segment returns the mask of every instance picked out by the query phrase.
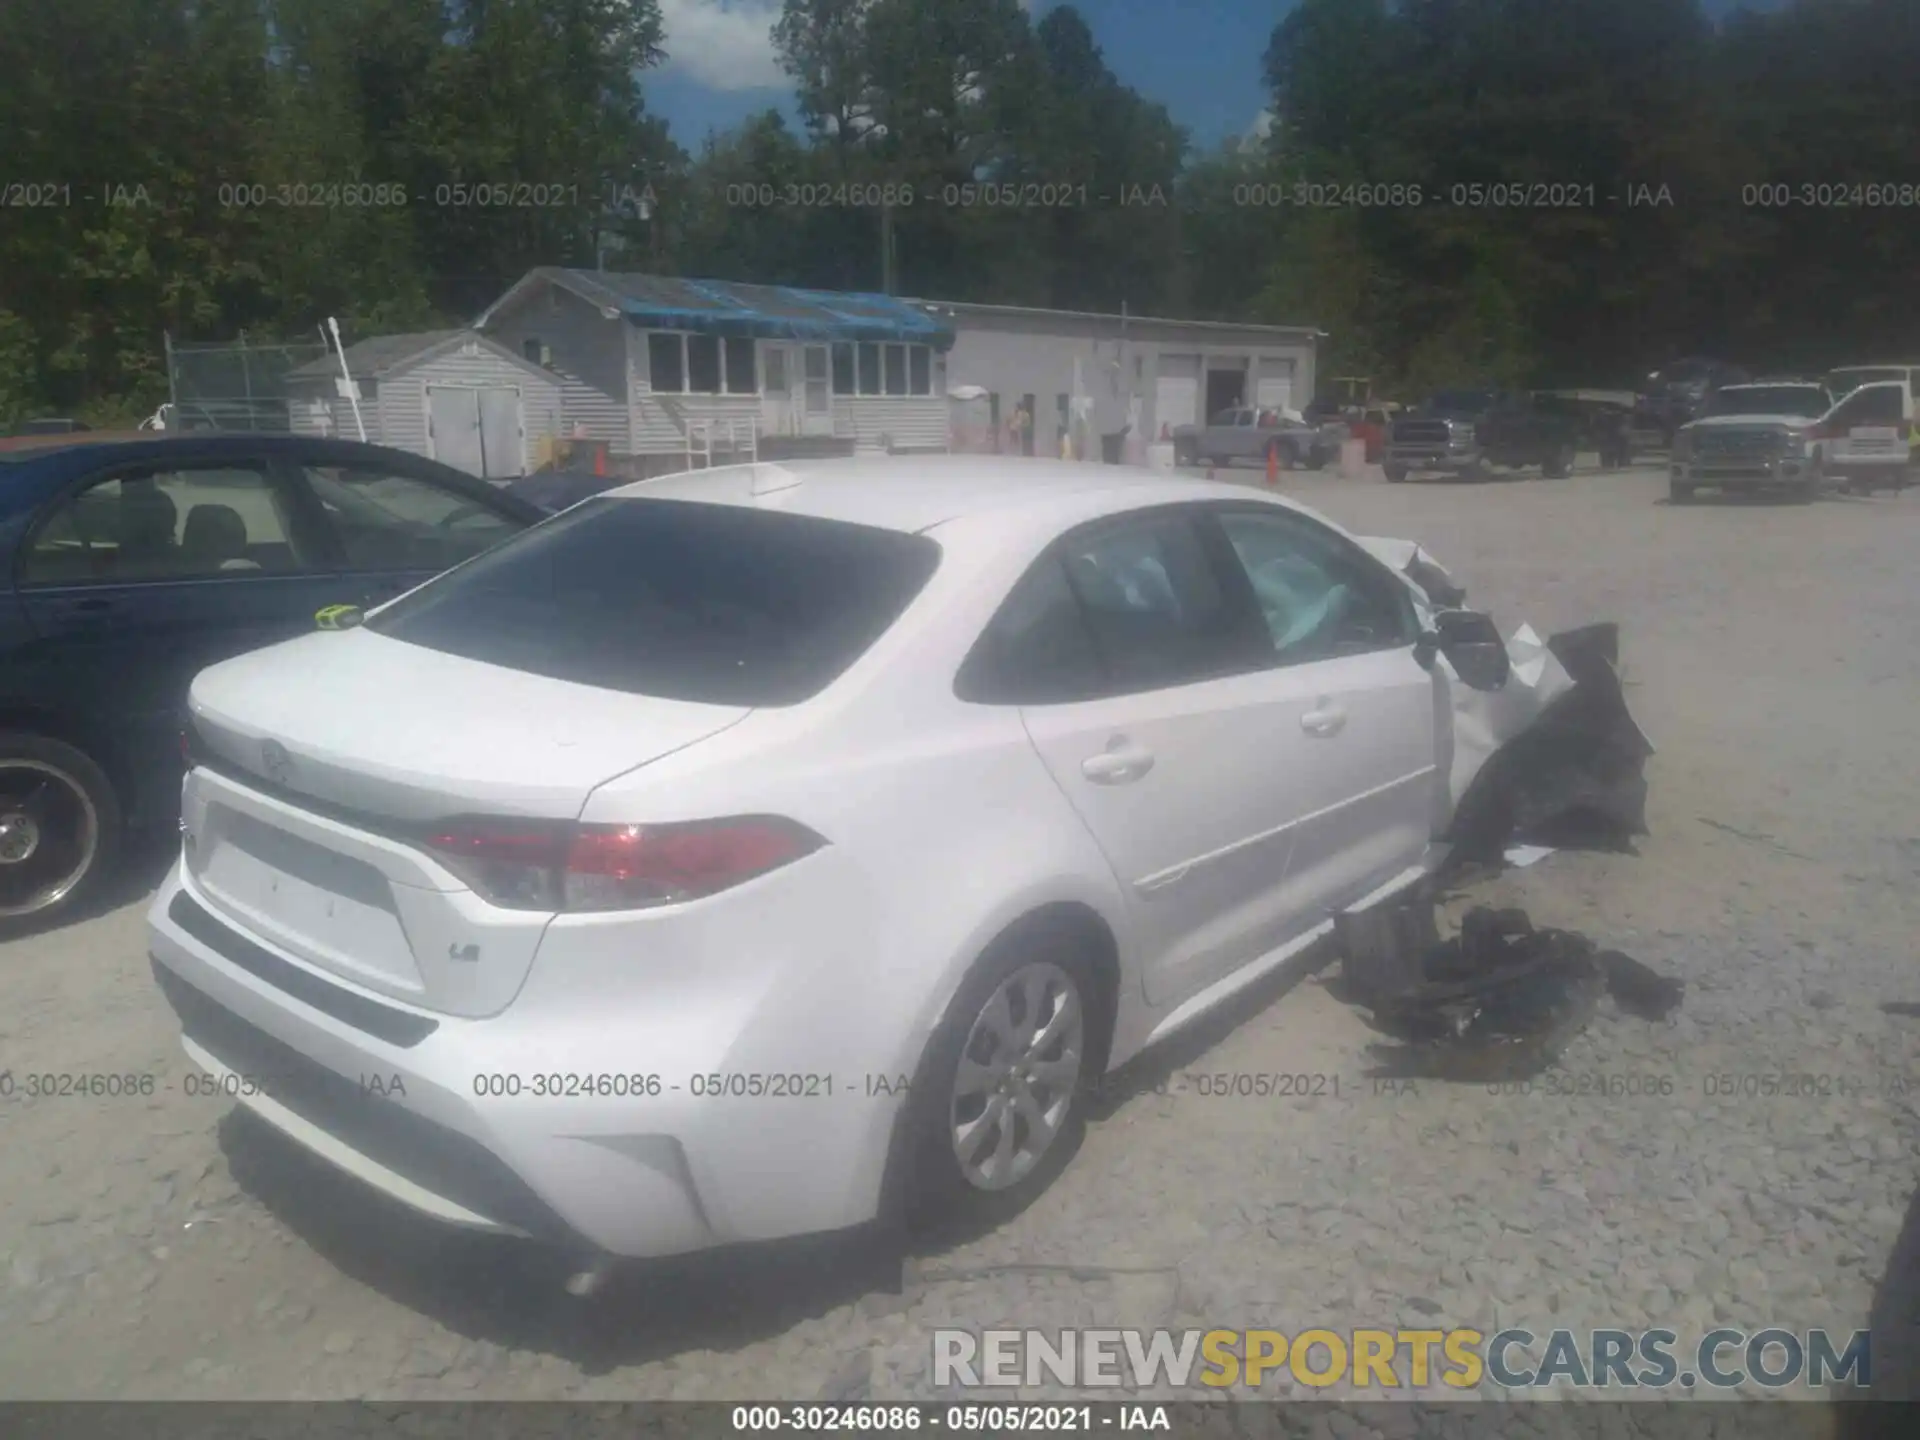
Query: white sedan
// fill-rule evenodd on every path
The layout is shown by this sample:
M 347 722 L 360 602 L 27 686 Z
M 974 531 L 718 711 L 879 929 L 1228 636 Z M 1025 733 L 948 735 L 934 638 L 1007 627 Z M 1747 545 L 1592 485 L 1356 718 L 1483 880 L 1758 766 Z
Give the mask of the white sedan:
M 1088 1094 L 1104 1075 L 1324 935 L 1334 910 L 1417 880 L 1450 804 L 1450 687 L 1486 634 L 1440 639 L 1421 592 L 1372 548 L 1305 509 L 1251 489 L 1081 464 L 945 458 L 742 466 L 629 486 L 589 500 L 336 632 L 316 633 L 205 670 L 192 688 L 181 859 L 150 912 L 153 965 L 197 1065 L 266 1121 L 371 1186 L 447 1223 L 553 1240 L 595 1257 L 659 1255 L 953 1210 L 999 1214 L 1036 1194 L 1069 1158 Z

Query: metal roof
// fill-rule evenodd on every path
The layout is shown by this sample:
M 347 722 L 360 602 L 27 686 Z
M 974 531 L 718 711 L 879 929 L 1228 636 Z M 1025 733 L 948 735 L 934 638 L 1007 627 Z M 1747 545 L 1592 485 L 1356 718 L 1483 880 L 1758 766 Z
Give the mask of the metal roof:
M 541 267 L 534 269 L 474 322 L 483 329 L 501 308 L 539 284 L 563 288 L 607 313 L 649 328 L 778 339 L 911 342 L 946 350 L 953 342 L 953 328 L 909 301 L 891 296 L 627 273 Z
M 1331 333 L 1312 325 L 1276 325 L 1254 322 L 1205 320 L 1129 313 L 1097 312 L 983 303 L 914 299 L 905 302 L 934 314 L 961 315 L 968 314 L 1091 319 L 1133 325 L 1167 325 L 1219 331 L 1248 331 L 1326 339 Z

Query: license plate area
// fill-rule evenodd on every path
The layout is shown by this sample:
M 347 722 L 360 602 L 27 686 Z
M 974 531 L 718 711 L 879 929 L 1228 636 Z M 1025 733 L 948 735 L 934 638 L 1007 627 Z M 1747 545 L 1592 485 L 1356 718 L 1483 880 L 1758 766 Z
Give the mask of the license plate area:
M 415 993 L 423 986 L 389 880 L 370 864 L 327 848 L 232 807 L 210 802 L 193 848 L 193 876 L 206 897 L 260 937 L 301 958 L 342 975 Z

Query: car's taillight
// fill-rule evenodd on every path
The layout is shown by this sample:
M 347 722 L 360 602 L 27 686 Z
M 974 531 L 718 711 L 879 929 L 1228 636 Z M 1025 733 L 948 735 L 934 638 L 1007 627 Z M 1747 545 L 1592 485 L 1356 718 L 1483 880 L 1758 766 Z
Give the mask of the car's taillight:
M 460 820 L 437 827 L 424 841 L 442 862 L 486 899 L 502 908 L 586 912 L 650 908 L 710 896 L 779 868 L 822 847 L 826 842 L 804 826 L 778 817 L 750 816 L 700 822 L 653 825 L 563 825 L 492 819 Z

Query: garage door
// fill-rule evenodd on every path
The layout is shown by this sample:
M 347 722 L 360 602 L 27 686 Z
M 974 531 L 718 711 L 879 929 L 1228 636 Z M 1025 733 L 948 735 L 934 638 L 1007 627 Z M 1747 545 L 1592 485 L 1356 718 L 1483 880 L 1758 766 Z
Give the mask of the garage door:
M 478 392 L 481 437 L 485 477 L 495 479 L 513 478 L 525 474 L 525 441 L 520 392 L 516 388 L 484 388 Z
M 485 472 L 481 435 L 480 411 L 476 391 L 466 387 L 429 386 L 427 392 L 429 416 L 429 457 L 474 476 L 483 476 Z
M 1260 359 L 1256 383 L 1256 404 L 1261 408 L 1292 409 L 1293 363 L 1291 359 L 1264 358 Z
M 1156 379 L 1154 419 L 1156 426 L 1174 427 L 1198 422 L 1200 356 L 1164 354 L 1159 357 Z

